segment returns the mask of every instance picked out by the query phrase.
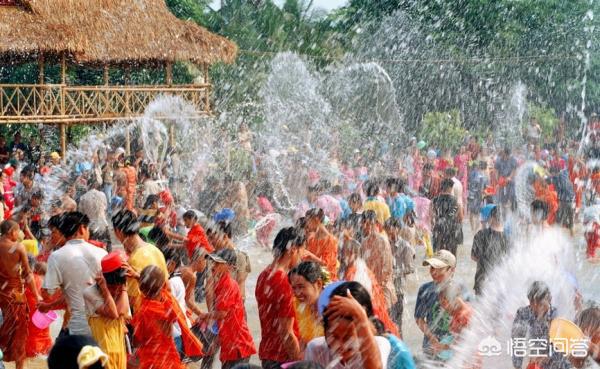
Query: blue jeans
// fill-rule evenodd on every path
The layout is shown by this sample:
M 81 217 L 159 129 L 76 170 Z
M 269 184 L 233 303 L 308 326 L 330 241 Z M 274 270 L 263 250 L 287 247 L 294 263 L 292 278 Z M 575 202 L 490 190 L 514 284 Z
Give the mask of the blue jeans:
M 113 185 L 111 184 L 105 184 L 103 188 L 103 191 L 106 197 L 108 206 L 107 207 L 108 214 L 111 215 L 112 211 L 112 205 L 113 189 Z
M 174 341 L 181 360 L 182 359 L 185 357 L 185 356 L 182 338 L 182 336 L 176 336 L 178 337 L 174 337 Z

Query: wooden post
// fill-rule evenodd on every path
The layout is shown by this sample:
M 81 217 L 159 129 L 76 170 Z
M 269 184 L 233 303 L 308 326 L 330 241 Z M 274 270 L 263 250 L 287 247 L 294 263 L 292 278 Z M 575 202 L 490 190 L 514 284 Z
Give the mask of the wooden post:
M 172 85 L 173 83 L 173 65 L 172 61 L 166 61 L 165 64 L 165 81 L 167 85 Z
M 204 63 L 203 66 L 204 82 L 205 84 L 209 84 L 210 83 L 209 76 L 209 67 L 207 63 Z
M 45 70 L 45 58 L 43 53 L 41 52 L 40 51 L 38 58 L 38 66 L 39 84 L 44 84 L 45 78 L 45 74 L 44 76 Z
M 66 76 L 67 68 L 66 61 L 66 57 L 65 53 L 62 53 L 61 56 L 61 83 L 65 85 L 67 84 Z
M 108 64 L 104 64 L 103 69 L 103 77 L 104 85 L 109 85 L 109 81 L 110 77 L 109 76 L 109 69 Z
M 175 146 L 175 123 L 176 122 L 172 121 L 169 126 L 169 146 L 172 148 L 176 147 Z
M 60 127 L 60 131 L 61 151 L 61 157 L 63 162 L 66 162 L 66 149 L 67 145 L 66 140 L 66 124 L 61 122 Z
M 126 144 L 125 142 L 126 148 L 125 146 L 126 153 L 126 157 L 129 157 L 131 154 L 131 148 L 130 133 L 129 128 L 126 128 L 125 138 L 126 140 Z

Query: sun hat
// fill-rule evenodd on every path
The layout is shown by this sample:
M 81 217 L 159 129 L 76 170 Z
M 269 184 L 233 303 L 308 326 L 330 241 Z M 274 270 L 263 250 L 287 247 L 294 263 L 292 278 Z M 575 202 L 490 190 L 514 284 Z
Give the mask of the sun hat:
M 456 267 L 456 259 L 454 255 L 450 251 L 446 250 L 438 250 L 432 257 L 427 259 L 423 262 L 423 266 L 430 266 L 436 269 L 450 267 Z

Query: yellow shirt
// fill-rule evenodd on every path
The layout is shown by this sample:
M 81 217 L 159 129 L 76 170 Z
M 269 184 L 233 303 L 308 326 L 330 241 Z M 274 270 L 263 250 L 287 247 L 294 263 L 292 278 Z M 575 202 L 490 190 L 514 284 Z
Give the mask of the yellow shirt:
M 317 317 L 313 315 L 312 309 L 304 304 L 299 302 L 294 298 L 294 305 L 295 313 L 298 324 L 300 336 L 300 339 L 305 345 L 313 339 L 319 337 L 324 337 L 324 330 L 321 321 Z
M 380 225 L 384 225 L 385 221 L 391 217 L 391 213 L 387 204 L 377 199 L 368 199 L 363 206 L 363 211 L 372 210 L 376 213 L 377 219 Z
M 160 250 L 156 246 L 146 243 L 145 243 L 133 252 L 129 257 L 128 262 L 135 271 L 139 273 L 146 267 L 152 265 L 159 267 L 165 274 L 166 280 L 168 280 L 169 275 L 164 256 Z M 141 303 L 141 293 L 139 289 L 139 282 L 137 279 L 127 278 L 127 292 L 135 312 L 138 311 Z

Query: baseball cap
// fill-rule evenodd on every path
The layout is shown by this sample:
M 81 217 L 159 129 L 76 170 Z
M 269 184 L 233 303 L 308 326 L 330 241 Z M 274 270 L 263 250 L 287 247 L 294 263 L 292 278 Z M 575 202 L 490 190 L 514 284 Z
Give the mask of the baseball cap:
M 483 206 L 480 211 L 480 217 L 481 221 L 485 222 L 488 221 L 491 216 L 493 210 L 496 209 L 497 205 L 495 204 L 488 204 L 484 206 Z
M 440 268 L 451 267 L 456 267 L 456 259 L 454 255 L 450 251 L 446 250 L 438 250 L 432 257 L 425 260 L 422 265 L 425 266 L 430 266 L 436 269 Z
M 59 159 L 62 157 L 56 152 L 52 152 L 50 155 L 51 158 L 54 159 Z
M 123 264 L 127 259 L 126 255 L 122 252 L 118 251 L 113 251 L 102 258 L 101 263 L 102 273 L 109 273 L 121 268 Z
M 206 257 L 212 260 L 213 262 L 227 264 L 231 266 L 235 266 L 237 262 L 237 256 L 234 249 L 225 248 L 227 249 L 222 249 L 215 253 L 209 254 Z

